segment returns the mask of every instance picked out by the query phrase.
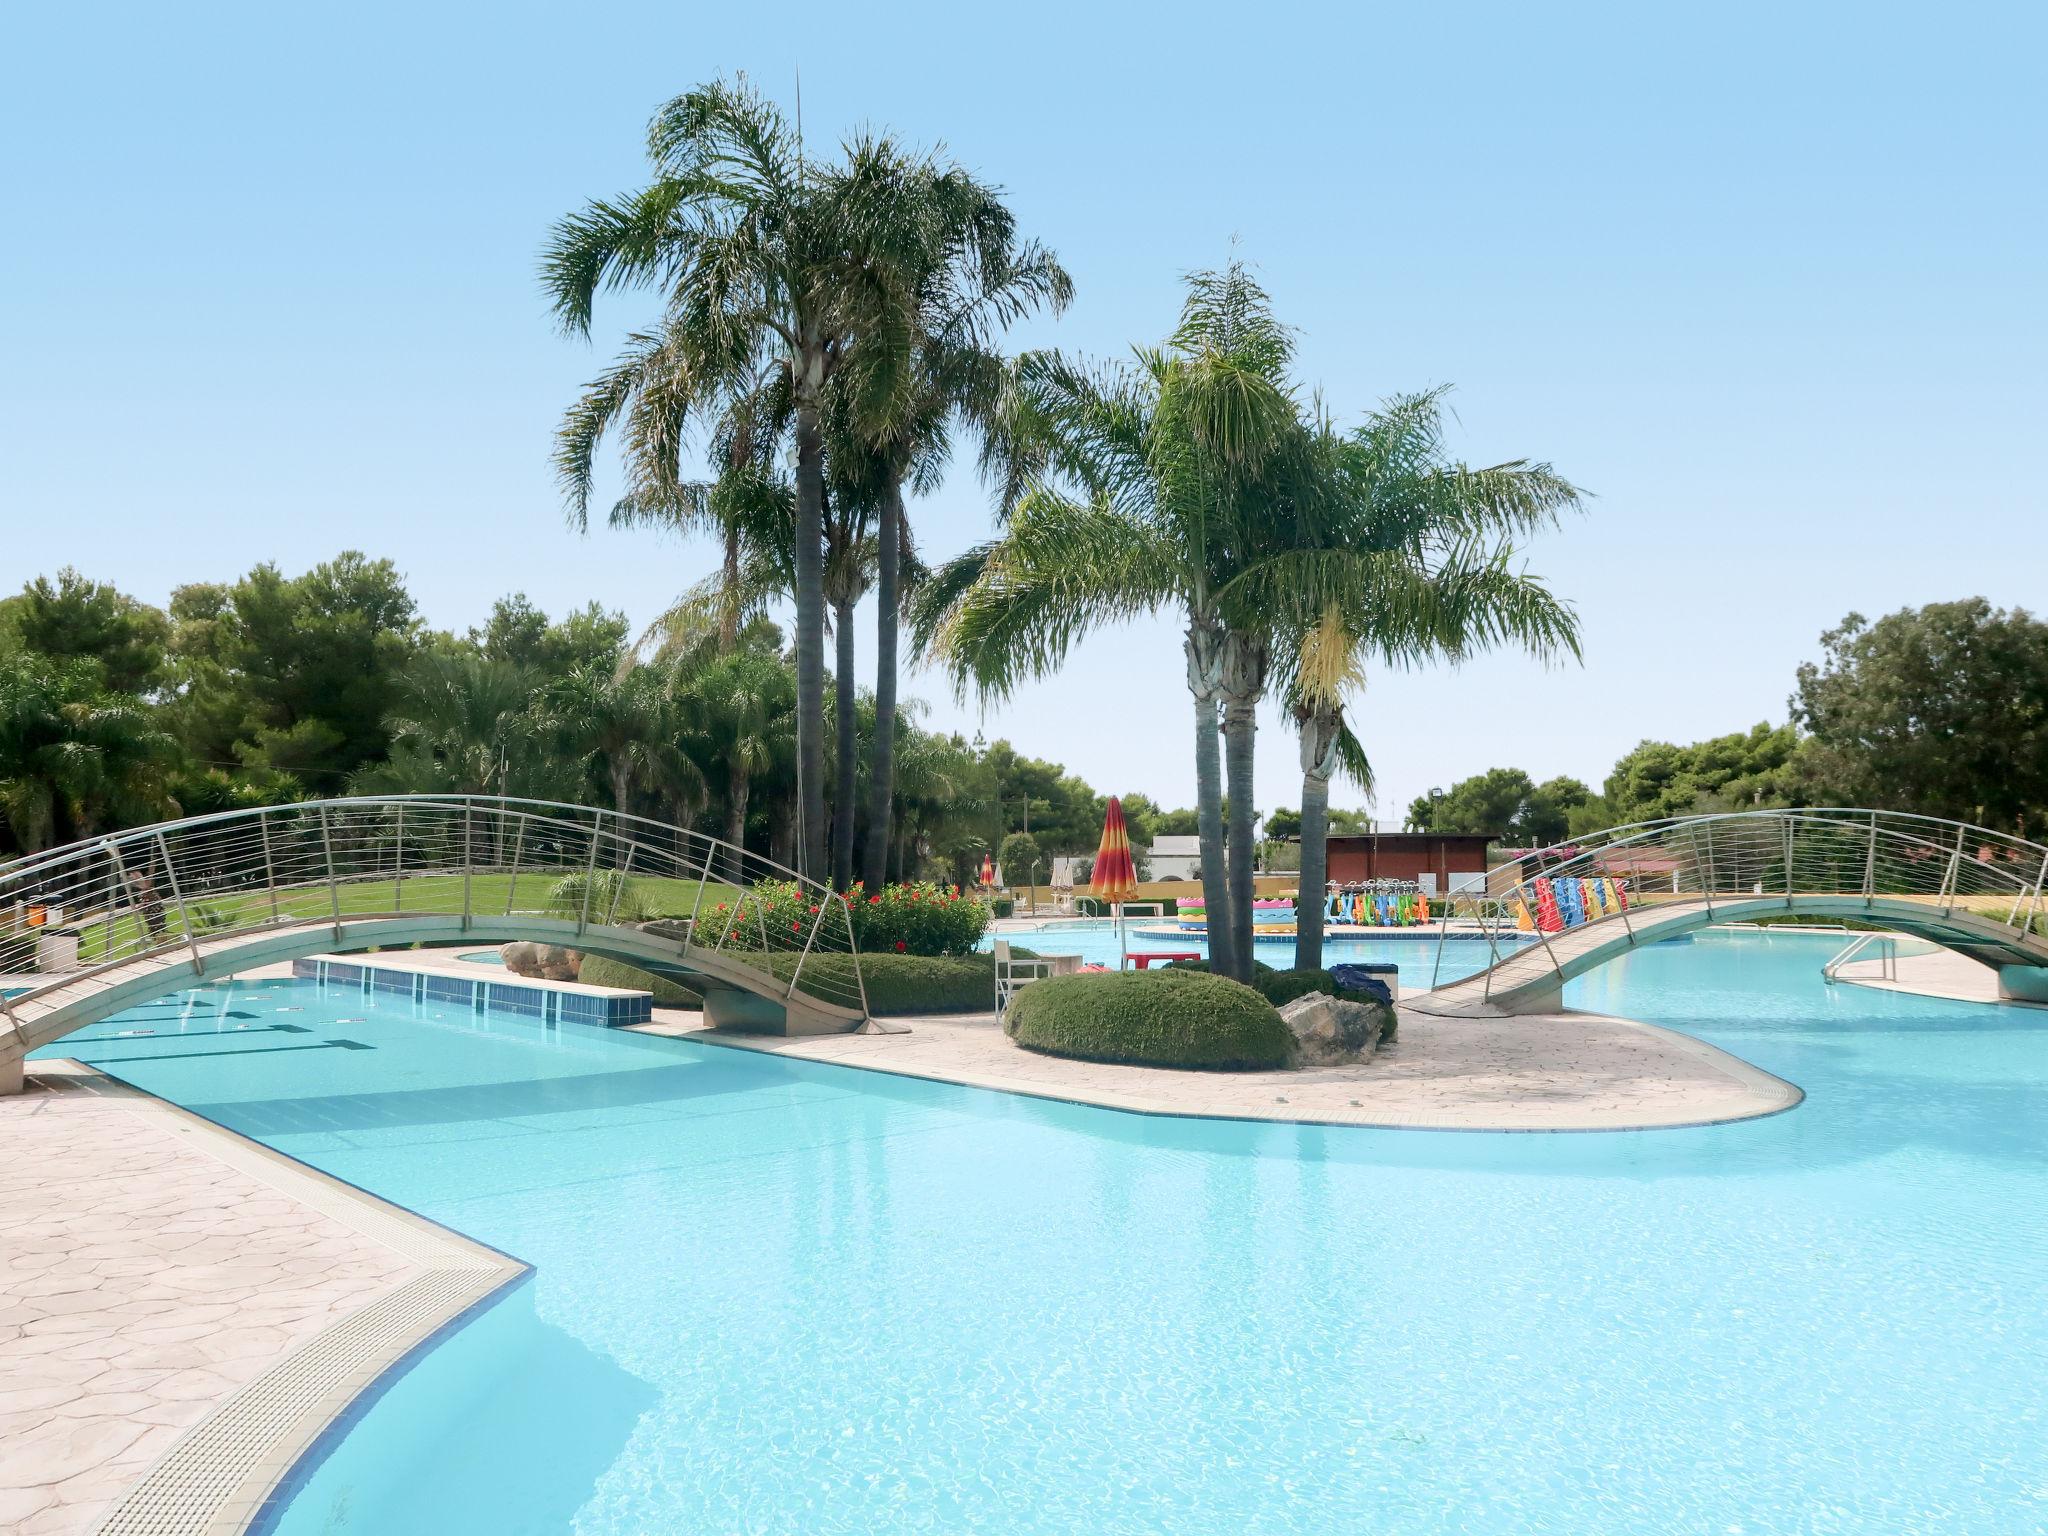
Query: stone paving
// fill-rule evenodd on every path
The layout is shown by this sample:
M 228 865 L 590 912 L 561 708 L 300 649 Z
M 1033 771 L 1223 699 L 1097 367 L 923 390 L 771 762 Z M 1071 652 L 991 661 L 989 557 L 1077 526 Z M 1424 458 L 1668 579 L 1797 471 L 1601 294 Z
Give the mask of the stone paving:
M 1892 976 L 1886 976 L 1886 961 L 1878 956 L 1850 961 L 1837 970 L 1837 981 L 1871 988 L 1980 1004 L 2035 1007 L 2044 1005 L 2001 996 L 1998 971 L 1968 957 L 1942 947 L 1931 952 L 1899 954 L 1891 965 Z
M 1800 1102 L 1801 1090 L 1700 1040 L 1655 1026 L 1577 1012 L 1484 1019 L 1430 1016 L 1403 1007 L 1397 1042 L 1363 1065 L 1302 1071 L 1207 1072 L 1089 1063 L 1022 1050 L 1003 1034 L 994 1014 L 927 1016 L 893 1021 L 908 1031 L 790 1038 L 736 1035 L 704 1030 L 696 1013 L 656 1009 L 656 1022 L 641 1029 L 776 1054 L 1139 1112 L 1399 1128 L 1516 1131 L 1624 1130 L 1719 1122 L 1775 1113 Z
M 0 1530 L 12 1536 L 67 1536 L 94 1531 L 122 1494 L 186 1432 L 297 1347 L 419 1273 L 416 1261 L 307 1203 L 290 1185 L 316 1176 L 278 1159 L 275 1177 L 224 1161 L 209 1148 L 228 1134 L 71 1063 L 35 1062 L 24 1094 L 0 1099 Z

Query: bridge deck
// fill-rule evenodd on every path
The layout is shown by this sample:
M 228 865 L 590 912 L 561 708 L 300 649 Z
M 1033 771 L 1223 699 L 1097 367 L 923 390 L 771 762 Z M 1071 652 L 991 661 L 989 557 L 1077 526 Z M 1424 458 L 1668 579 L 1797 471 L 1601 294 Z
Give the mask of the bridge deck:
M 1611 916 L 1545 935 L 1508 953 L 1487 970 L 1407 1000 L 1408 1005 L 1436 1014 L 1473 1017 L 1552 1011 L 1561 1006 L 1557 995 L 1563 984 L 1632 948 L 1671 939 L 1713 924 L 1776 915 L 1855 918 L 1927 938 L 1991 967 L 2048 967 L 2048 938 L 2023 935 L 1992 916 L 1930 898 L 1825 892 L 1783 896 L 1739 895 L 1693 896 L 1635 906 L 1625 915 Z
M 421 942 L 467 941 L 482 943 L 528 938 L 611 955 L 689 984 L 706 994 L 744 994 L 750 1004 L 737 1024 L 767 1027 L 771 1011 L 800 1016 L 809 1029 L 846 1029 L 861 1023 L 863 1011 L 792 989 L 789 980 L 747 964 L 738 954 L 635 928 L 578 927 L 568 920 L 399 913 L 280 923 L 188 943 L 177 939 L 147 954 L 107 966 L 65 974 L 7 1002 L 23 1051 L 41 1048 L 76 1030 L 168 991 L 309 954 Z

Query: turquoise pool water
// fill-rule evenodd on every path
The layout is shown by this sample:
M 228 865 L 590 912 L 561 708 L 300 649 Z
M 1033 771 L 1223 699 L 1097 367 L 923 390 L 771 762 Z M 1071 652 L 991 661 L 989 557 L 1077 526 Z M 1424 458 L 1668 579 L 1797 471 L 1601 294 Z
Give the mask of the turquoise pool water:
M 1325 940 L 1323 965 L 1373 962 L 1398 964 L 1404 990 L 1418 990 L 1430 987 L 1436 975 L 1443 984 L 1477 972 L 1489 963 L 1490 949 L 1483 939 L 1451 938 L 1440 944 L 1433 937 Z M 1115 969 L 1120 963 L 1119 939 L 1113 924 L 1064 924 L 1033 932 L 1007 932 L 999 936 L 1038 954 L 1078 954 L 1086 961 Z M 1169 937 L 1142 931 L 1160 927 L 1158 919 L 1142 923 L 1131 921 L 1122 942 L 1129 953 L 1170 953 L 1199 950 L 1206 954 L 1206 943 L 1200 935 Z M 1294 963 L 1293 940 L 1260 940 L 1255 955 L 1264 964 L 1282 968 Z M 984 937 L 981 948 L 990 948 L 998 934 Z M 1845 941 L 1836 934 L 1835 950 Z
M 1837 938 L 1715 936 L 1645 950 L 1575 986 L 1573 1001 L 1690 1029 L 1807 1088 L 1805 1104 L 1773 1119 L 1700 1130 L 1546 1136 L 1354 1131 L 1133 1117 L 703 1046 L 317 994 L 309 983 L 207 988 L 109 1022 L 59 1047 L 533 1262 L 535 1276 L 396 1380 L 299 1488 L 275 1528 L 291 1536 L 722 1532 L 1253 1533 L 1945 1533 L 2002 1536 L 2048 1525 L 2048 1013 L 1933 1002 L 1820 983 Z

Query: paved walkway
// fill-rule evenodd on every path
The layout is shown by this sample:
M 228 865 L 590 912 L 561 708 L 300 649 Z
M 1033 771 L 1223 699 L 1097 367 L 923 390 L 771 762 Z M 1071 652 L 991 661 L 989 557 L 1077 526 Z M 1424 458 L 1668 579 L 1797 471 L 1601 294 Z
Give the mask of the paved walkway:
M 1980 1004 L 2035 1007 L 2048 1005 L 2001 997 L 1997 970 L 1966 956 L 1942 947 L 1930 953 L 1897 955 L 1891 978 L 1885 976 L 1886 962 L 1880 957 L 1852 960 L 1837 970 L 1837 981 L 1871 988 Z
M 1797 1088 L 1696 1039 L 1663 1028 L 1583 1013 L 1484 1019 L 1438 1018 L 1403 1008 L 1397 1043 L 1360 1066 L 1293 1072 L 1203 1072 L 1089 1063 L 1022 1050 L 1003 1034 L 993 1014 L 929 1016 L 893 1021 L 908 1032 L 784 1038 L 706 1032 L 697 1013 L 662 1009 L 644 1030 L 776 1054 L 1139 1112 L 1378 1127 L 1510 1131 L 1555 1131 L 1645 1129 L 1749 1118 L 1788 1108 L 1803 1096 Z
M 0 1099 L 0 1530 L 12 1536 L 71 1536 L 97 1530 L 172 1533 L 236 1530 L 312 1436 L 406 1347 L 519 1272 L 521 1266 L 75 1063 L 37 1061 L 23 1094 Z

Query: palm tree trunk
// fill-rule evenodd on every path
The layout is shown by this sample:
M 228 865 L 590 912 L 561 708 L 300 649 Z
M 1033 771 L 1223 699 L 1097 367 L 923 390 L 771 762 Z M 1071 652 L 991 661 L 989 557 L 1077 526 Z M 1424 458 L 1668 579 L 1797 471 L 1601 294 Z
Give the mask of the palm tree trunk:
M 1334 712 L 1318 711 L 1298 721 L 1301 734 L 1302 789 L 1300 878 L 1296 901 L 1297 931 L 1296 967 L 1306 969 L 1321 969 L 1327 878 L 1327 852 L 1329 785 L 1336 761 L 1340 719 Z
M 886 882 L 893 809 L 893 763 L 898 671 L 899 588 L 903 509 L 900 477 L 893 475 L 883 494 L 878 526 L 877 633 L 874 740 L 871 747 L 869 828 L 863 872 L 867 888 L 878 891 Z
M 608 766 L 615 808 L 622 816 L 628 813 L 629 807 L 631 770 L 624 753 L 614 754 Z
M 1255 849 L 1253 841 L 1256 812 L 1254 776 L 1255 762 L 1256 707 L 1264 688 L 1267 660 L 1266 643 L 1256 635 L 1233 629 L 1223 640 L 1222 694 L 1229 816 L 1229 889 L 1236 979 L 1250 985 L 1256 966 L 1253 933 L 1255 889 Z
M 826 826 L 824 790 L 824 624 L 823 553 L 824 455 L 819 408 L 815 391 L 801 394 L 794 425 L 798 452 L 794 562 L 796 623 L 795 629 L 800 839 L 796 866 L 807 877 L 820 880 L 826 873 Z M 799 359 L 800 370 L 823 377 L 823 359 Z
M 1185 642 L 1189 682 L 1195 705 L 1197 798 L 1206 933 L 1211 967 L 1219 974 L 1235 975 L 1235 945 L 1229 919 L 1231 908 L 1225 865 L 1225 843 L 1222 808 L 1222 770 L 1214 660 L 1216 641 L 1213 630 L 1191 621 Z
M 745 771 L 734 771 L 729 794 L 725 841 L 740 849 L 745 846 L 745 831 L 750 789 L 750 777 Z
M 737 521 L 727 521 L 723 531 L 724 548 L 721 572 L 722 587 L 717 645 L 719 654 L 728 654 L 736 647 L 741 596 L 740 583 L 741 530 Z
M 835 604 L 834 614 L 836 647 L 835 712 L 837 775 L 833 808 L 831 861 L 833 886 L 842 892 L 850 886 L 853 879 L 857 749 L 854 609 L 850 603 Z
M 1226 760 L 1229 833 L 1228 878 L 1236 978 L 1250 985 L 1255 969 L 1253 926 L 1255 892 L 1253 840 L 1255 813 L 1254 789 L 1255 707 L 1250 700 L 1229 697 L 1224 708 L 1224 747 Z

